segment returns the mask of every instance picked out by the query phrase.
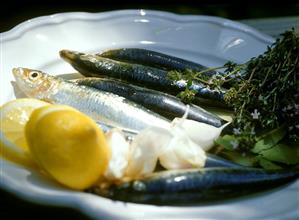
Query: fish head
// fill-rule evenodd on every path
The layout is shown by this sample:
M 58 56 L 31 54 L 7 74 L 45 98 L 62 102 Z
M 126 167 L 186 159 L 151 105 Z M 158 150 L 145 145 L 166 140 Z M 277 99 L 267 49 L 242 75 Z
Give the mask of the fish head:
M 47 74 L 40 71 L 26 68 L 22 68 L 21 67 L 17 68 L 13 68 L 12 72 L 15 78 L 16 82 L 18 86 L 27 96 L 37 98 L 43 98 L 43 97 L 50 88 L 52 88 L 55 83 L 55 80 L 53 80 L 53 77 Z
M 87 56 L 88 55 L 80 52 L 69 50 L 61 50 L 59 53 L 61 58 L 62 58 L 67 62 L 72 64 L 73 63 L 78 60 L 80 60 L 81 57 Z
M 69 50 L 62 50 L 59 52 L 61 58 L 70 64 L 78 71 L 82 74 L 86 76 L 92 76 L 94 72 L 97 72 L 97 69 L 93 67 L 97 65 L 98 65 L 99 61 L 98 59 L 107 59 L 105 58 L 99 58 L 98 56 L 90 54 L 83 53 L 75 51 Z

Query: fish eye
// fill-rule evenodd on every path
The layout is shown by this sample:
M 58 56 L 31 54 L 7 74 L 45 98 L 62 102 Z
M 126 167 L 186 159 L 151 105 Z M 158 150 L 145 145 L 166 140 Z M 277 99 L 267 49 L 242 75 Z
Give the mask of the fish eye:
M 36 80 L 40 74 L 39 73 L 34 71 L 35 72 L 30 72 L 29 77 L 31 80 Z

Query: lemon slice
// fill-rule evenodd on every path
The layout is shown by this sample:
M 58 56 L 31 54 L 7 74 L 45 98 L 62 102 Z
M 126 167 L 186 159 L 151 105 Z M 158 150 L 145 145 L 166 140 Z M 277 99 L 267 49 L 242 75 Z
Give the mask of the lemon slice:
M 59 182 L 64 185 L 74 189 L 86 189 L 96 182 L 105 172 L 111 155 L 110 148 L 107 144 L 105 137 L 103 133 L 94 121 L 82 113 L 70 107 L 61 105 L 50 105 L 35 110 L 32 114 L 25 128 L 25 132 L 31 154 L 37 163 L 51 176 Z
M 1 148 L 0 155 L 5 158 L 14 162 L 24 165 L 31 165 L 32 163 L 29 157 L 28 147 L 25 139 L 24 130 L 25 125 L 29 119 L 32 112 L 36 109 L 49 104 L 49 103 L 35 99 L 27 98 L 17 99 L 9 102 L 0 107 L 0 116 L 1 120 L 0 129 L 0 146 Z

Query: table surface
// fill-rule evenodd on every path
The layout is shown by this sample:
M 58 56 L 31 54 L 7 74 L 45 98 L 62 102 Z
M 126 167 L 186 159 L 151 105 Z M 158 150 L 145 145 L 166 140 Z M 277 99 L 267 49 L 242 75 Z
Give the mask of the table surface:
M 70 219 L 75 220 L 77 219 L 88 220 L 89 218 L 75 210 L 63 208 L 51 207 L 34 204 L 20 199 L 0 189 L 0 219 L 4 220 L 9 219 L 32 219 Z M 239 21 L 255 28 L 261 31 L 276 38 L 280 36 L 278 35 L 286 30 L 290 30 L 293 26 L 299 33 L 299 16 L 288 16 L 286 17 L 265 18 L 253 19 L 243 19 Z M 1 31 L 7 31 L 2 29 L 1 29 Z M 10 26 L 6 26 L 6 28 Z

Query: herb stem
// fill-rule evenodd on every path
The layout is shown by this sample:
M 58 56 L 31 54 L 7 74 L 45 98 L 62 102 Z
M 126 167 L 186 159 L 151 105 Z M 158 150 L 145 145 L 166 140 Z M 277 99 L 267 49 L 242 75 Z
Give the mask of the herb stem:
M 209 82 L 198 77 L 195 77 L 194 79 L 204 84 L 209 85 Z
M 225 68 L 222 66 L 220 67 L 218 67 L 208 68 L 199 72 L 196 72 L 194 75 L 194 77 L 197 77 L 203 74 L 204 73 L 215 70 L 221 69 Z

